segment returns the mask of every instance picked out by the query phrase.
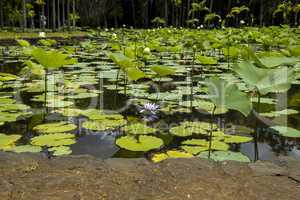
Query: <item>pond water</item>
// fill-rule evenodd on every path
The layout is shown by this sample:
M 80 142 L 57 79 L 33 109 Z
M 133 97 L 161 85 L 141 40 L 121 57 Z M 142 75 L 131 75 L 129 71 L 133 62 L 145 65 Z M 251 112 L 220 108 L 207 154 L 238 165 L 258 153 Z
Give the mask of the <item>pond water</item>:
M 5 83 L 6 87 L 0 87 L 0 98 L 8 98 L 13 99 L 18 103 L 30 106 L 30 114 L 23 119 L 19 118 L 15 121 L 4 123 L 0 128 L 0 132 L 8 135 L 17 134 L 22 135 L 21 139 L 17 141 L 16 146 L 30 144 L 33 137 L 39 135 L 38 131 L 34 129 L 37 125 L 65 121 L 73 124 L 77 127 L 68 132 L 76 135 L 76 143 L 69 145 L 73 155 L 79 155 L 88 154 L 100 158 L 120 157 L 125 158 L 150 157 L 157 152 L 163 152 L 169 149 L 179 149 L 182 142 L 188 139 L 206 138 L 206 135 L 197 136 L 179 137 L 170 134 L 170 129 L 185 121 L 193 121 L 210 122 L 211 115 L 201 103 L 197 104 L 196 100 L 207 100 L 205 89 L 202 82 L 206 78 L 217 74 L 229 80 L 234 80 L 224 60 L 214 67 L 205 69 L 201 72 L 196 70 L 193 84 L 194 94 L 193 109 L 190 109 L 190 81 L 187 77 L 188 70 L 191 66 L 191 55 L 187 56 L 183 59 L 179 54 L 169 53 L 159 54 L 160 59 L 151 59 L 147 61 L 147 65 L 160 64 L 176 68 L 176 74 L 167 78 L 147 79 L 133 83 L 127 83 L 125 88 L 122 73 L 116 85 L 116 79 L 118 72 L 118 68 L 107 56 L 104 52 L 87 50 L 75 46 L 77 49 L 73 55 L 80 61 L 74 65 L 69 65 L 59 70 L 49 71 L 47 75 L 48 88 L 47 101 L 50 102 L 45 109 L 43 90 L 44 79 L 32 78 L 21 78 Z M 213 122 L 217 124 L 219 130 L 229 134 L 236 133 L 243 136 L 254 136 L 249 133 L 249 128 L 257 130 L 258 134 L 256 139 L 242 144 L 229 144 L 229 150 L 236 152 L 241 152 L 251 160 L 259 159 L 264 160 L 270 160 L 279 155 L 286 155 L 300 159 L 300 140 L 286 138 L 273 133 L 268 127 L 274 124 L 279 124 L 300 130 L 300 114 L 279 116 L 275 118 L 265 117 L 257 118 L 252 114 L 247 117 L 236 111 L 231 110 L 223 114 L 216 114 L 213 118 Z M 115 140 L 127 134 L 119 128 L 101 131 L 87 129 L 84 123 L 89 120 L 89 115 L 65 116 L 60 113 L 69 108 L 83 110 L 91 109 L 103 111 L 107 113 L 121 114 L 128 123 L 140 123 L 145 121 L 144 114 L 139 112 L 139 107 L 148 102 L 160 105 L 155 120 L 146 122 L 149 127 L 154 127 L 158 130 L 153 134 L 164 141 L 163 147 L 154 150 L 144 151 L 130 151 L 119 147 Z M 264 96 L 261 100 L 260 112 L 267 113 L 283 105 L 281 110 L 287 108 L 299 110 L 300 103 L 297 97 L 300 92 L 300 87 L 295 83 L 286 94 Z M 11 46 L 10 51 L 16 53 L 2 56 L 0 72 L 20 75 L 25 57 L 17 53 L 19 48 Z M 44 146 L 41 152 L 51 156 L 51 154 Z M 202 69 L 200 65 L 196 65 L 195 69 Z M 234 130 L 231 125 L 238 125 Z M 233 130 L 237 132 L 229 132 Z

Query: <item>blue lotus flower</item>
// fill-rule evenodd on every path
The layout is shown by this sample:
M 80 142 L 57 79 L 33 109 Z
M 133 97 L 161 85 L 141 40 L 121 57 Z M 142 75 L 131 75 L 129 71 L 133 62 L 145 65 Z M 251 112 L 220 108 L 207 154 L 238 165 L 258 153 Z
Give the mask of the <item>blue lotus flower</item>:
M 143 119 L 147 121 L 153 121 L 157 119 L 158 119 L 157 115 L 156 115 L 160 107 L 159 105 L 152 103 L 145 103 L 145 104 L 141 106 L 139 104 L 137 107 L 138 111 L 139 109 L 140 115 L 141 113 L 143 115 Z

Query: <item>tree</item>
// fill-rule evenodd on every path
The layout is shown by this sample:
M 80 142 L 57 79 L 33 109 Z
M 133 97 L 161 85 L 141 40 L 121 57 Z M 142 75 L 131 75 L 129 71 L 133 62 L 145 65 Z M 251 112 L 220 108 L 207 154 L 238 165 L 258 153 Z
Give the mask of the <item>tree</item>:
M 22 7 L 23 21 L 23 28 L 22 26 L 23 30 L 24 32 L 27 26 L 27 15 L 26 4 L 26 0 L 22 0 Z

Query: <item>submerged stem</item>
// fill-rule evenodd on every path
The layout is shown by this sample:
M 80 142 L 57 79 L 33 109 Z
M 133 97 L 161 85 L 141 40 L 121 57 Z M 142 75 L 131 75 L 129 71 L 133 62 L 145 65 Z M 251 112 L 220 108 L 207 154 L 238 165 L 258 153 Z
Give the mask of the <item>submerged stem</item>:
M 210 160 L 211 155 L 211 151 L 212 141 L 212 136 L 213 122 L 214 115 L 216 108 L 216 107 L 215 105 L 211 114 L 210 123 L 210 128 L 209 143 L 209 152 L 208 157 Z

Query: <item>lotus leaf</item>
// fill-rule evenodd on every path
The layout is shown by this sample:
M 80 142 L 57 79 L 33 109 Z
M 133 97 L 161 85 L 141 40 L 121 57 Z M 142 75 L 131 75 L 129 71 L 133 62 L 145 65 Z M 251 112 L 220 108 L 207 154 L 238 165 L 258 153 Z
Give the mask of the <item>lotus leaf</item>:
M 164 66 L 152 66 L 149 68 L 161 77 L 172 75 L 174 75 L 176 72 L 173 68 Z
M 224 161 L 229 161 L 246 162 L 250 162 L 250 159 L 246 156 L 241 153 L 237 152 L 227 151 L 216 151 L 211 153 L 211 157 L 209 157 L 215 161 L 223 162 Z M 208 158 L 208 152 L 202 152 L 204 153 L 200 153 L 199 156 L 201 158 Z
M 140 123 L 137 123 L 129 125 L 125 126 L 122 130 L 126 133 L 128 134 L 139 135 L 143 135 L 152 134 L 156 132 L 157 130 L 157 129 L 150 127 L 149 128 L 146 124 Z
M 211 78 L 206 82 L 208 87 L 209 94 L 211 98 L 211 99 L 218 109 L 219 108 L 224 108 L 237 110 L 246 116 L 249 114 L 252 109 L 252 105 L 249 98 L 248 98 L 247 94 L 244 93 L 238 90 L 237 86 L 226 81 L 215 77 L 216 78 Z
M 153 149 L 157 149 L 160 148 L 164 144 L 162 139 L 156 137 L 150 136 L 141 135 L 136 137 L 130 136 L 125 136 L 121 137 L 116 140 L 116 144 L 120 147 L 131 151 L 139 151 L 146 152 Z
M 24 145 L 20 145 L 22 146 L 17 146 L 7 150 L 8 151 L 10 151 L 18 153 L 28 153 L 26 152 L 33 153 L 37 153 L 42 151 L 42 148 L 40 146 Z
M 290 127 L 282 126 L 271 126 L 270 128 L 275 130 L 275 132 L 276 130 L 278 134 L 281 135 L 285 137 L 296 138 L 300 138 L 300 131 L 296 129 Z
M 0 150 L 4 150 L 12 148 L 15 144 L 15 142 L 16 142 L 23 136 L 19 135 L 8 135 L 0 133 Z
M 253 140 L 254 139 L 250 137 L 238 136 L 230 135 L 226 135 L 224 139 L 224 142 L 227 143 L 245 143 L 249 142 Z
M 72 151 L 70 147 L 66 146 L 56 146 L 48 149 L 51 153 L 52 151 L 54 156 L 59 156 L 68 155 L 72 153 Z
M 45 146 L 50 147 L 65 146 L 70 145 L 76 143 L 75 136 L 74 134 L 62 133 L 57 133 L 55 134 L 49 134 L 45 135 L 37 136 L 31 139 L 31 144 L 35 146 Z
M 1 73 L 0 71 L 0 81 L 4 81 L 2 82 L 9 81 L 13 81 L 17 79 L 18 79 L 18 77 L 12 74 L 5 73 Z
M 38 132 L 39 133 L 45 134 L 56 133 L 62 133 L 72 131 L 76 129 L 77 127 L 76 125 L 68 123 L 69 122 L 59 122 L 55 123 L 50 123 L 38 125 L 33 128 L 33 130 Z

